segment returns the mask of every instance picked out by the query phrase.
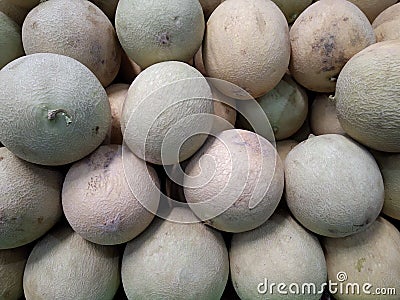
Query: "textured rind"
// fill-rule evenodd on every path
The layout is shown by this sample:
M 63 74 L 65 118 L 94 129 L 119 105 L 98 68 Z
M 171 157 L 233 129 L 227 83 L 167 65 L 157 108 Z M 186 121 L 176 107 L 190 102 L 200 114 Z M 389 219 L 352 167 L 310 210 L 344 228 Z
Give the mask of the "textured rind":
M 71 227 L 84 238 L 92 242 L 105 245 L 110 245 L 124 243 L 136 237 L 150 224 L 154 217 L 153 212 L 157 211 L 160 195 L 158 188 L 159 182 L 155 170 L 133 154 L 127 149 L 122 150 L 122 145 L 107 145 L 100 147 L 88 157 L 73 164 L 66 175 L 62 192 L 62 204 L 64 213 Z M 151 213 L 143 205 L 151 209 Z
M 337 134 L 327 134 L 318 136 L 312 136 L 292 149 L 287 156 L 285 162 L 285 194 L 288 207 L 298 221 L 306 228 L 320 235 L 331 237 L 344 237 L 365 230 L 377 217 L 382 209 L 384 198 L 384 189 L 382 176 L 375 160 L 369 152 L 351 139 Z
M 27 300 L 52 299 L 67 299 L 86 300 L 90 299 L 105 300 L 111 300 L 116 292 L 120 283 L 120 278 L 119 255 L 117 248 L 110 246 L 103 246 L 88 242 L 82 238 L 69 227 L 65 225 L 61 225 L 55 228 L 36 244 L 30 254 L 24 271 L 23 282 L 24 295 Z
M 26 54 L 30 54 L 44 52 L 61 54 L 74 58 L 90 69 L 97 77 L 104 87 L 108 86 L 114 79 L 118 73 L 121 61 L 121 49 L 118 41 L 117 36 L 112 24 L 105 14 L 94 4 L 85 0 L 53 0 L 44 2 L 33 9 L 27 15 L 22 27 L 22 36 L 23 46 Z
M 342 70 L 338 78 L 335 96 L 336 106 L 336 111 L 341 125 L 348 135 L 363 144 L 373 149 L 388 152 L 400 152 L 400 118 L 399 114 L 400 108 L 400 40 L 386 41 L 380 42 L 370 46 L 357 54 L 348 62 Z
M 122 113 L 121 125 L 124 141 L 131 151 L 144 160 L 157 164 L 173 164 L 186 159 L 195 153 L 205 141 L 207 135 L 194 135 L 200 132 L 210 132 L 214 120 L 210 117 L 213 113 L 213 104 L 211 90 L 206 80 L 201 73 L 194 68 L 182 62 L 169 61 L 155 64 L 142 71 L 131 85 L 125 100 Z M 179 153 L 168 151 L 178 145 L 182 137 L 191 138 L 184 143 Z
M 23 274 L 25 265 L 28 258 L 30 248 L 26 246 L 16 248 L 4 250 L 0 250 L 0 299 L 5 300 L 20 299 L 23 295 Z
M 361 50 L 375 42 L 375 34 L 369 21 L 359 8 L 348 1 L 342 0 L 322 0 L 312 4 L 299 16 L 293 24 L 290 30 L 291 50 L 290 72 L 296 81 L 308 89 L 317 92 L 333 92 L 335 89 L 335 80 L 344 65 L 350 58 Z
M 210 137 L 203 146 L 190 160 L 185 170 L 184 187 L 185 197 L 190 207 L 198 217 L 211 226 L 223 231 L 232 232 L 242 232 L 256 228 L 266 221 L 272 214 L 280 201 L 283 190 L 284 182 L 283 165 L 273 145 L 262 137 L 252 132 L 236 129 L 221 131 L 216 137 Z M 257 204 L 254 208 L 252 204 Z
M 58 221 L 62 214 L 61 203 L 61 190 L 63 179 L 62 173 L 56 170 L 50 168 L 32 164 L 22 160 L 17 157 L 4 147 L 0 147 L 0 249 L 5 249 L 18 247 L 29 243 L 37 239 L 44 234 Z
M 0 70 L 7 64 L 20 56 L 24 55 L 24 51 L 22 46 L 21 37 L 21 30 L 20 26 L 4 13 L 0 11 L 0 50 L 1 48 L 0 57 Z
M 333 296 L 338 300 L 361 300 L 370 298 L 375 300 L 399 300 L 398 292 L 400 289 L 400 232 L 393 225 L 380 216 L 369 228 L 362 232 L 345 238 L 323 238 L 322 244 L 325 251 L 325 255 L 327 264 L 328 278 L 333 283 L 339 283 L 336 276 L 340 272 L 345 272 L 348 280 L 344 282 L 344 287 L 349 283 L 359 284 L 360 288 L 360 294 L 350 293 L 346 295 L 337 293 Z M 376 288 L 392 288 L 396 290 L 396 295 L 380 295 L 375 293 Z M 369 292 L 376 294 L 367 295 L 361 291 L 363 287 L 367 282 L 370 286 Z
M 393 5 L 398 1 L 396 0 L 348 0 L 351 2 L 356 5 L 361 9 L 371 22 L 373 22 L 376 17 L 383 11 L 387 8 Z
M 317 94 L 313 102 L 311 107 L 310 120 L 310 126 L 312 131 L 314 135 L 329 134 L 343 134 L 344 136 L 345 132 L 341 126 L 336 113 L 336 109 L 334 101 L 330 99 L 328 94 Z
M 0 71 L 0 142 L 16 155 L 23 159 L 34 163 L 46 165 L 62 165 L 81 159 L 96 149 L 104 139 L 111 123 L 111 112 L 106 92 L 98 80 L 89 69 L 74 59 L 62 55 L 47 53 L 39 53 L 21 57 L 13 61 Z M 58 114 L 54 120 L 48 120 L 47 113 L 49 109 L 64 109 L 72 117 L 72 123 L 67 126 L 66 120 L 62 114 Z
M 376 17 L 372 24 L 376 37 L 378 42 L 386 40 L 400 39 L 400 2 L 391 6 L 386 9 Z
M 208 20 L 206 32 L 203 43 L 203 59 L 206 72 L 208 76 L 228 81 L 247 91 L 254 97 L 258 97 L 269 91 L 276 86 L 286 72 L 289 63 L 290 51 L 289 31 L 287 22 L 285 17 L 276 4 L 269 0 L 229 0 L 221 3 L 214 11 Z M 243 96 L 240 90 L 221 90 L 227 95 L 235 98 Z
M 270 283 L 284 283 L 288 286 L 292 284 L 298 284 L 301 290 L 301 285 L 305 283 L 315 284 L 317 292 L 326 280 L 327 274 L 325 259 L 323 251 L 317 238 L 302 227 L 287 212 L 279 211 L 258 228 L 248 232 L 233 235 L 229 252 L 232 282 L 235 289 L 240 298 L 244 300 L 263 299 L 286 299 L 303 300 L 320 299 L 320 294 L 278 294 L 276 285 L 272 294 L 270 290 L 265 295 L 257 292 L 257 288 L 260 283 L 264 283 L 264 277 Z M 261 289 L 267 288 L 264 285 Z
M 201 45 L 204 34 L 205 24 L 203 12 L 199 1 L 195 0 L 187 0 L 183 2 L 179 0 L 170 0 L 166 6 L 166 2 L 155 0 L 120 0 L 117 7 L 115 21 L 116 31 L 120 42 L 127 55 L 140 66 L 144 68 L 159 62 L 176 60 L 186 62 L 192 58 Z M 168 35 L 168 39 L 163 38 L 164 34 Z M 164 40 L 165 44 L 160 41 Z
M 123 256 L 121 273 L 124 290 L 129 299 L 206 299 L 215 300 L 220 299 L 228 279 L 229 267 L 228 252 L 221 234 L 217 231 L 200 223 L 184 224 L 156 218 L 145 232 L 127 244 Z M 171 215 L 181 217 L 185 215 L 193 216 L 188 208 L 173 208 Z

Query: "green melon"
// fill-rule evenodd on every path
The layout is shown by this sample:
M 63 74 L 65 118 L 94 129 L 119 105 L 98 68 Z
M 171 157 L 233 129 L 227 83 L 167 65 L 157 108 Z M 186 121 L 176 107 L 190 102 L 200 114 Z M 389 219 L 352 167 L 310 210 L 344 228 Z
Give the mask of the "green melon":
M 156 0 L 120 0 L 117 7 L 115 19 L 115 26 L 120 43 L 127 54 L 130 58 L 143 68 L 147 67 L 158 62 L 174 60 L 187 62 L 192 58 L 201 45 L 204 33 L 205 23 L 202 8 L 198 0 L 188 0 L 184 1 L 176 0 L 171 0 L 167 2 Z
M 111 123 L 111 113 L 107 95 L 101 84 L 92 72 L 82 64 L 70 57 L 48 53 L 38 53 L 18 58 L 9 64 L 0 71 L 0 140 L 8 149 L 21 158 L 34 163 L 46 165 L 63 165 L 80 159 L 95 150 L 105 138 Z
M 0 57 L 0 70 L 7 64 L 20 56 L 24 55 L 24 51 L 22 45 L 21 34 L 21 30 L 20 26 L 4 13 L 0 11 L 0 50 L 1 48 Z

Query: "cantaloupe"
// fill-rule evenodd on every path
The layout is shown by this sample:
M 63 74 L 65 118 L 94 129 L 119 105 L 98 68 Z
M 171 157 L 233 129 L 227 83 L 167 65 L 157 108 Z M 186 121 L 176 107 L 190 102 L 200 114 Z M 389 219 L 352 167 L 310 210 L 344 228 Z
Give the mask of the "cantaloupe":
M 2 49 L 0 53 L 0 70 L 7 64 L 20 56 L 24 55 L 24 51 L 22 46 L 21 35 L 21 30 L 20 26 L 4 13 L 0 10 L 0 48 Z
M 400 118 L 399 114 L 400 108 L 400 40 L 386 41 L 380 42 L 370 46 L 357 54 L 346 64 L 339 76 L 334 99 L 335 99 L 338 118 L 342 127 L 347 134 L 356 140 L 365 145 L 376 150 L 387 152 L 400 152 Z
M 136 0 L 120 0 L 117 7 L 115 19 L 115 27 L 120 42 L 127 55 L 141 67 L 145 68 L 151 65 L 159 62 L 176 60 L 186 62 L 192 58 L 201 45 L 204 34 L 205 24 L 202 7 L 198 0 L 188 0 L 184 1 L 176 0 L 171 0 L 167 2 L 160 1 Z
M 317 238 L 294 220 L 288 212 L 280 210 L 273 214 L 271 218 L 258 228 L 250 231 L 233 235 L 229 254 L 230 258 L 231 275 L 234 288 L 241 299 L 300 299 L 321 299 L 321 285 L 326 282 L 327 272 L 325 258 L 322 248 Z M 281 283 L 287 286 L 283 289 L 287 294 L 279 293 L 277 285 Z M 309 293 L 304 288 L 306 284 L 310 285 Z M 314 290 L 311 285 L 316 285 Z
M 294 22 L 299 15 L 310 5 L 311 5 L 313 1 L 311 0 L 273 0 L 273 2 L 277 4 L 284 14 L 289 24 Z
M 26 246 L 15 248 L 12 249 L 0 250 L 0 299 L 4 300 L 19 299 L 23 298 L 23 276 L 25 265 L 29 255 L 30 251 L 30 247 Z
M 89 69 L 74 59 L 63 55 L 48 53 L 39 53 L 21 57 L 11 62 L 0 71 L 0 142 L 16 155 L 23 159 L 34 163 L 46 165 L 60 165 L 67 164 L 82 158 L 96 149 L 104 139 L 111 124 L 111 112 L 106 92 L 99 81 Z
M 72 0 L 68 1 L 58 0 L 49 0 L 41 3 L 28 13 L 22 27 L 22 38 L 24 50 L 28 54 L 46 52 L 64 55 L 74 58 L 89 68 L 95 74 L 102 84 L 106 87 L 113 81 L 117 74 L 120 66 L 121 58 L 121 49 L 114 29 L 112 24 L 105 14 L 94 4 L 86 0 Z
M 216 78 L 230 82 L 239 87 L 225 85 L 218 88 L 226 95 L 236 98 L 248 98 L 247 94 L 243 93 L 242 89 L 250 93 L 252 97 L 259 97 L 266 93 L 276 86 L 286 72 L 289 63 L 290 53 L 289 31 L 287 22 L 285 17 L 276 4 L 269 0 L 228 0 L 221 3 L 214 11 L 207 22 L 207 28 L 203 43 L 203 59 L 206 73 L 210 77 Z
M 113 246 L 104 246 L 95 244 L 85 240 L 68 226 L 63 223 L 55 228 L 40 240 L 34 247 L 28 258 L 23 277 L 23 289 L 26 300 L 47 299 L 68 299 L 85 300 L 90 299 L 107 300 L 111 300 L 116 292 L 120 283 L 119 251 Z
M 184 218 L 195 218 L 188 208 L 174 208 L 169 215 L 170 221 L 156 218 L 145 232 L 128 243 L 123 254 L 121 275 L 123 286 L 128 299 L 144 299 L 148 298 L 155 299 L 220 299 L 227 282 L 229 270 L 228 252 L 221 234 L 215 230 L 200 223 L 185 224 L 174 220 Z
M 317 92 L 334 92 L 335 86 L 338 75 L 345 63 L 354 55 L 371 44 L 375 43 L 375 35 L 372 27 L 367 18 L 357 6 L 345 0 L 322 0 L 314 3 L 301 13 L 294 23 L 290 30 L 291 50 L 290 72 L 296 81 L 308 89 Z
M 380 216 L 369 228 L 362 232 L 343 238 L 323 238 L 322 243 L 324 248 L 327 265 L 328 278 L 332 283 L 335 290 L 334 297 L 338 300 L 355 300 L 360 299 L 395 300 L 399 299 L 398 291 L 400 290 L 400 233 L 396 227 Z
M 64 213 L 71 227 L 84 238 L 92 242 L 105 245 L 121 244 L 134 238 L 142 232 L 151 222 L 157 209 L 160 197 L 159 180 L 155 171 L 151 166 L 146 166 L 145 162 L 134 155 L 127 149 L 123 151 L 121 145 L 105 145 L 99 147 L 96 151 L 84 159 L 72 165 L 67 174 L 62 188 L 62 204 Z
M 397 2 L 397 0 L 348 0 L 351 2 L 356 5 L 363 11 L 370 21 L 371 22 L 373 22 L 376 17 L 383 11 Z
M 318 136 L 312 136 L 291 150 L 285 160 L 285 194 L 288 207 L 298 221 L 309 230 L 323 236 L 334 237 L 343 237 L 363 231 L 372 224 L 379 214 L 382 208 L 384 199 L 384 189 L 382 176 L 375 160 L 371 154 L 363 147 L 349 138 L 336 134 L 326 134 Z
M 214 137 L 210 136 L 204 145 L 190 160 L 185 170 L 184 185 L 185 197 L 190 207 L 197 216 L 207 224 L 219 230 L 230 232 L 242 232 L 254 229 L 262 224 L 272 215 L 280 200 L 283 190 L 284 180 L 282 163 L 273 145 L 263 137 L 253 132 L 237 129 L 229 129 L 221 132 Z
M 400 2 L 389 7 L 379 14 L 374 20 L 372 24 L 376 36 L 377 42 L 388 40 L 396 39 L 400 39 Z
M 0 11 L 2 12 L 8 16 L 20 26 L 22 26 L 22 24 L 29 10 L 22 7 L 16 6 L 13 2 L 12 4 L 12 0 L 0 0 Z
M 151 163 L 168 165 L 177 163 L 188 158 L 196 152 L 204 142 L 213 125 L 213 105 L 211 89 L 203 75 L 194 68 L 185 63 L 176 61 L 168 61 L 155 64 L 142 71 L 130 86 L 122 111 L 121 125 L 124 141 L 130 150 L 139 157 Z
M 46 233 L 58 220 L 62 214 L 61 203 L 60 199 L 63 176 L 58 170 L 29 163 L 20 159 L 14 155 L 4 147 L 0 147 L 0 249 L 6 249 L 15 248 L 30 243 Z

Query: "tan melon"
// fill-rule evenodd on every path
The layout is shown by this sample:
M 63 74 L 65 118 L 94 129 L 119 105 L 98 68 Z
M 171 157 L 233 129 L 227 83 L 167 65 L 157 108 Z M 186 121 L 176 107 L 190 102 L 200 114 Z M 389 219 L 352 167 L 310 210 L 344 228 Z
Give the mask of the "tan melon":
M 317 92 L 333 92 L 338 74 L 346 63 L 352 56 L 371 44 L 375 43 L 375 36 L 372 26 L 366 17 L 357 6 L 345 0 L 322 0 L 314 3 L 305 10 L 300 15 L 293 24 L 290 30 L 291 50 L 290 72 L 296 81 L 308 89 Z
M 234 98 L 248 98 L 248 94 L 242 91 L 246 90 L 253 97 L 259 97 L 269 91 L 276 86 L 286 72 L 290 55 L 290 46 L 287 20 L 276 4 L 269 0 L 228 0 L 221 3 L 214 11 L 208 20 L 206 33 L 203 44 L 203 59 L 206 72 L 208 76 L 230 82 L 239 87 L 229 86 L 218 87 L 225 94 Z
M 400 40 L 393 40 L 380 42 L 370 46 L 357 54 L 346 64 L 339 76 L 336 88 L 335 98 L 337 115 L 342 127 L 348 135 L 363 144 L 376 150 L 387 152 L 400 152 L 400 118 L 399 114 L 400 108 Z
M 389 7 L 379 14 L 375 19 L 372 24 L 376 36 L 377 42 L 388 40 L 396 39 L 400 39 L 400 2 Z

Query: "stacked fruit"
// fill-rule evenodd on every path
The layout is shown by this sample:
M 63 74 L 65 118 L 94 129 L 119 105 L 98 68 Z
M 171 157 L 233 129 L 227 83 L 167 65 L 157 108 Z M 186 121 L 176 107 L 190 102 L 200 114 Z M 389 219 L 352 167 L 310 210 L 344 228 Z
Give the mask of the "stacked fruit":
M 0 299 L 239 299 L 399 299 L 400 283 L 400 5 L 397 1 L 297 0 L 122 0 L 118 1 L 56 0 L 0 0 L 0 162 Z

